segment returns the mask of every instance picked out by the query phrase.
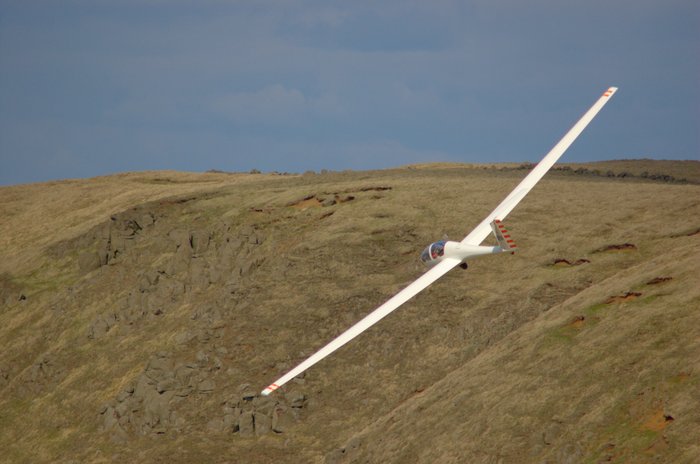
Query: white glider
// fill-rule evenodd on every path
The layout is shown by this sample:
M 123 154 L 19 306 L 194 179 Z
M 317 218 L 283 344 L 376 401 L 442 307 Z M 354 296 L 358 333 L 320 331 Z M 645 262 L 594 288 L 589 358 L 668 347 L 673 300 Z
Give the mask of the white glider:
M 538 182 L 569 147 L 607 102 L 612 95 L 617 91 L 617 87 L 610 87 L 509 195 L 470 233 L 461 242 L 441 241 L 430 244 L 421 255 L 421 259 L 431 268 L 411 284 L 304 361 L 263 390 L 261 394 L 266 396 L 329 355 L 350 341 L 393 311 L 458 265 L 466 266 L 466 258 L 489 254 L 515 251 L 515 245 L 501 222 Z M 495 235 L 499 246 L 481 246 L 480 244 L 491 232 Z

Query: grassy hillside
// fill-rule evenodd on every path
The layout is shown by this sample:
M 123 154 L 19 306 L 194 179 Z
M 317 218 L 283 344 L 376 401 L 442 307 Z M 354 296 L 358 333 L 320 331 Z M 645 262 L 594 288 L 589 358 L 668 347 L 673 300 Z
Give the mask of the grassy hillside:
M 519 245 L 519 254 L 475 259 L 467 271 L 456 270 L 344 348 L 268 398 L 256 396 L 262 388 L 424 272 L 416 257 L 425 245 L 446 235 L 459 240 L 523 178 L 524 170 L 433 165 L 382 171 L 295 175 L 153 172 L 1 188 L 2 252 L 0 263 L 0 445 L 2 462 L 686 462 L 700 460 L 700 364 L 700 292 L 696 264 L 700 255 L 700 186 L 639 177 L 610 177 L 551 172 L 505 221 Z M 697 162 L 684 172 L 697 172 Z

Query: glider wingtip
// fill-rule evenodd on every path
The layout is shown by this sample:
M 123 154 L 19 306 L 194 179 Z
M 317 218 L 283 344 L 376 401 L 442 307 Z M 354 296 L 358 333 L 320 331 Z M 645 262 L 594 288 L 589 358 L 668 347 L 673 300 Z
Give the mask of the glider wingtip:
M 611 86 L 604 92 L 603 97 L 611 97 L 618 89 L 617 87 L 613 86 Z
M 276 390 L 279 386 L 275 384 L 271 384 L 262 391 L 261 394 L 263 396 L 267 396 L 269 395 Z

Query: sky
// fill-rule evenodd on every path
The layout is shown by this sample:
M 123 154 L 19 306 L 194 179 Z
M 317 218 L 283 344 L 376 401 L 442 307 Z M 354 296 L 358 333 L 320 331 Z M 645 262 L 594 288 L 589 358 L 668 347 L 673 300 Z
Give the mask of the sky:
M 537 162 L 610 85 L 620 87 L 618 92 L 561 160 L 575 162 L 629 158 L 700 159 L 700 3 L 696 0 L 531 0 L 417 1 L 151 0 L 0 0 L 0 185 L 83 177 L 152 169 L 303 172 L 310 170 L 378 169 L 427 162 Z

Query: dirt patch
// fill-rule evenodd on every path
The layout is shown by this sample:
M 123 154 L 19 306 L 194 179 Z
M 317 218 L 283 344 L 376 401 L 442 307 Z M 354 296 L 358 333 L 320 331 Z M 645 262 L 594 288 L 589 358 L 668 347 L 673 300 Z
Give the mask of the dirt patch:
M 656 277 L 646 283 L 646 285 L 654 285 L 666 282 L 672 280 L 672 277 Z
M 316 194 L 307 196 L 297 201 L 287 204 L 287 206 L 303 211 L 309 208 L 320 207 L 326 207 L 355 200 L 357 198 L 352 195 L 346 195 L 342 196 L 336 193 L 331 196 L 325 197 L 316 195 Z
M 582 328 L 585 324 L 586 320 L 585 316 L 579 315 L 574 318 L 568 325 L 568 326 L 573 328 L 578 329 Z
M 674 421 L 674 417 L 669 414 L 667 414 L 661 409 L 657 409 L 654 413 L 650 415 L 645 418 L 642 424 L 642 428 L 646 430 L 657 432 L 664 430 L 667 427 Z
M 389 186 L 374 186 L 372 187 L 364 187 L 360 189 L 361 192 L 372 191 L 383 191 L 390 190 L 393 188 Z
M 671 378 L 671 382 L 676 383 L 683 383 L 689 380 L 691 376 L 691 374 L 687 372 L 683 371 L 684 372 L 681 372 L 677 375 Z
M 630 301 L 635 299 L 641 296 L 642 294 L 638 292 L 626 292 L 625 294 L 621 295 L 610 296 L 604 303 L 607 304 L 620 303 Z
M 632 251 L 637 249 L 637 245 L 630 243 L 624 243 L 622 244 L 613 244 L 605 246 L 594 251 L 597 252 L 606 252 L 627 251 Z
M 291 207 L 300 210 L 305 210 L 309 208 L 318 207 L 322 207 L 322 201 L 318 199 L 315 195 L 313 195 L 304 198 L 289 205 Z
M 566 259 L 562 258 L 556 258 L 551 264 L 551 266 L 561 267 L 578 266 L 578 265 L 590 263 L 590 260 L 582 258 L 574 261 L 570 261 Z

